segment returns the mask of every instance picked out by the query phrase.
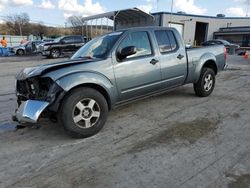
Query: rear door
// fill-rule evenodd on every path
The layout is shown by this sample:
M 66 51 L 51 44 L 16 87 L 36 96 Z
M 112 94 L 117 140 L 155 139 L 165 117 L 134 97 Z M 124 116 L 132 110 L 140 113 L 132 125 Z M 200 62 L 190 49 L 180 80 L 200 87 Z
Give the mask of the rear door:
M 75 48 L 75 52 L 77 50 L 84 45 L 84 38 L 81 36 L 75 36 L 74 38 Z
M 65 37 L 63 40 L 62 50 L 65 52 L 71 52 L 75 50 L 74 37 L 75 36 L 67 36 L 69 37 Z
M 178 42 L 176 36 L 174 35 L 178 33 L 176 31 L 175 34 L 173 30 L 169 30 L 165 29 L 167 30 L 156 30 L 154 31 L 160 55 L 159 59 L 161 63 L 161 70 L 163 86 L 164 88 L 173 87 L 184 84 L 185 78 L 186 80 L 187 70 L 187 64 L 186 53 L 185 48 L 184 48 L 182 43 Z
M 130 31 L 122 40 L 118 46 L 117 50 L 121 50 L 125 47 L 131 46 L 135 46 L 137 50 L 136 54 L 129 56 L 121 61 L 117 59 L 116 54 L 117 51 L 113 53 L 112 57 L 114 62 L 114 71 L 116 78 L 116 82 L 119 94 L 120 94 L 120 101 L 122 101 L 134 98 L 154 92 L 161 88 L 161 79 L 160 64 L 156 58 L 155 53 L 153 49 L 151 37 L 150 33 L 146 31 Z

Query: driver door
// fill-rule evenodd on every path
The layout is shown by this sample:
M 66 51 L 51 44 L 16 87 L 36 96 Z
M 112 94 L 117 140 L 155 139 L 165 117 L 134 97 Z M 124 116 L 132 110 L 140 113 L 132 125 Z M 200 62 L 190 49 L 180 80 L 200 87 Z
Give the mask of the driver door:
M 136 46 L 136 54 L 131 55 L 120 61 L 116 56 L 117 53 L 113 54 L 114 66 L 114 72 L 116 79 L 116 83 L 118 91 L 120 98 L 120 102 L 124 101 L 141 96 L 149 94 L 161 89 L 161 79 L 160 64 L 157 59 L 153 50 L 150 33 L 146 31 L 134 31 L 136 32 L 131 32 L 126 35 L 120 43 L 116 51 L 118 51 L 126 47 L 132 46 Z

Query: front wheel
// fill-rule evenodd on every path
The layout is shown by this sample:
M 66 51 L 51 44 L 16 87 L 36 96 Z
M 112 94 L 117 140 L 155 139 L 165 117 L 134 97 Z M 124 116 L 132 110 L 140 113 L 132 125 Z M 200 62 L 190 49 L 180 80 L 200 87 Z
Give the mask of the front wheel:
M 24 55 L 24 50 L 20 49 L 18 50 L 17 50 L 16 54 L 20 56 Z
M 107 102 L 105 98 L 101 93 L 94 89 L 90 88 L 82 87 L 84 88 L 78 88 L 71 91 L 66 97 L 63 101 L 61 107 L 59 115 L 59 119 L 67 133 L 76 138 L 82 138 L 91 136 L 97 133 L 101 130 L 105 123 L 107 118 L 108 112 L 108 107 Z
M 59 58 L 61 54 L 59 49 L 55 48 L 51 50 L 50 53 L 50 57 L 53 58 Z
M 209 68 L 203 68 L 199 79 L 197 83 L 194 83 L 194 90 L 196 95 L 200 97 L 206 97 L 210 95 L 213 91 L 215 84 L 215 73 L 213 69 Z

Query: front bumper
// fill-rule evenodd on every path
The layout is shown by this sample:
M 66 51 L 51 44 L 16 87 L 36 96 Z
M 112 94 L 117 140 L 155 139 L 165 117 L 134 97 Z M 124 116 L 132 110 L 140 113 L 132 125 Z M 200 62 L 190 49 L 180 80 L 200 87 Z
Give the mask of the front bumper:
M 22 102 L 18 109 L 17 110 L 14 116 L 15 116 L 15 119 L 19 122 L 23 122 L 36 123 L 38 120 L 41 114 L 46 108 L 49 104 L 49 102 L 44 101 L 32 100 L 28 100 L 23 102 Z
M 42 53 L 43 56 L 50 56 L 50 51 L 46 51 L 44 50 L 39 52 Z

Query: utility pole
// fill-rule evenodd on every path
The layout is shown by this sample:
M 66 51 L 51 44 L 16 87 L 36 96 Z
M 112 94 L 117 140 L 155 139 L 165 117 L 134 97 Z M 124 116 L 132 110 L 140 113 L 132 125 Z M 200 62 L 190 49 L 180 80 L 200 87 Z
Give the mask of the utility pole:
M 19 28 L 20 36 L 22 36 L 22 30 L 20 22 L 18 22 Z
M 170 28 L 171 26 L 172 20 L 173 8 L 174 0 L 171 0 L 171 8 L 170 21 Z
M 66 35 L 67 23 L 66 21 L 65 24 L 65 35 Z
M 248 13 L 250 4 L 250 0 L 248 0 L 246 1 L 247 5 L 246 12 L 246 17 L 248 17 Z

